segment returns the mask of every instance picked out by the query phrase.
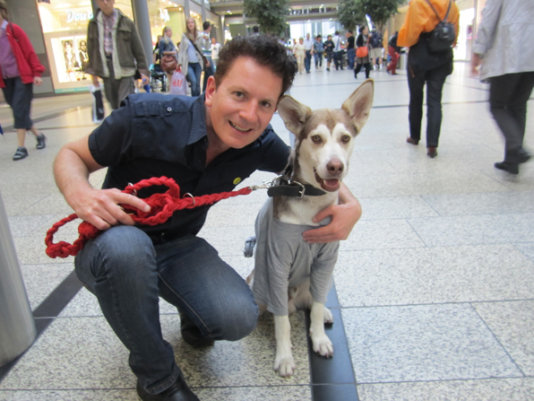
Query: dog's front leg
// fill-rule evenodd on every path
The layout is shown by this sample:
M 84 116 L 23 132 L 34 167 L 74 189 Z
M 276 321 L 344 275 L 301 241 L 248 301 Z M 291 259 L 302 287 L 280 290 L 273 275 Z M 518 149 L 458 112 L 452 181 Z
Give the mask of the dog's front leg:
M 313 351 L 324 357 L 333 357 L 333 346 L 331 341 L 324 331 L 324 304 L 314 301 L 311 308 L 310 317 L 310 334 L 312 341 Z
M 274 366 L 275 371 L 277 371 L 280 376 L 285 377 L 293 375 L 295 364 L 291 351 L 290 324 L 288 315 L 275 315 L 274 318 L 275 331 L 276 351 Z

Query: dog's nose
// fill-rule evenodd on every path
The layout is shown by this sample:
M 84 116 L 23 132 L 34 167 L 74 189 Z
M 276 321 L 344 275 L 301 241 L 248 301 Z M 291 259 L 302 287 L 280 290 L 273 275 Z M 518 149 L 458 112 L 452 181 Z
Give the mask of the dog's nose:
M 342 162 L 338 159 L 333 159 L 328 162 L 327 166 L 327 170 L 329 174 L 333 176 L 337 176 L 341 174 L 343 172 L 344 166 Z

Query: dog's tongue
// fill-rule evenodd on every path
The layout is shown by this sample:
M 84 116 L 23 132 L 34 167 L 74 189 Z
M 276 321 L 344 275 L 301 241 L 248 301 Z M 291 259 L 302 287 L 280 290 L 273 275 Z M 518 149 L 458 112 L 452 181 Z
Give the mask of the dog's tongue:
M 328 180 L 323 180 L 323 188 L 328 191 L 334 191 L 338 189 L 339 187 L 339 180 L 337 179 L 326 179 Z

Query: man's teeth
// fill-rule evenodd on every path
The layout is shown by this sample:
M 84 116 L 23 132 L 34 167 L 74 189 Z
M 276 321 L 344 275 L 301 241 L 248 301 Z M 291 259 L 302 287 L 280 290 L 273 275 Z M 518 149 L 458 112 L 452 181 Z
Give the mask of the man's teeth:
M 241 132 L 247 132 L 251 130 L 249 129 L 242 128 L 238 126 L 231 122 L 230 121 L 230 125 L 235 129 Z

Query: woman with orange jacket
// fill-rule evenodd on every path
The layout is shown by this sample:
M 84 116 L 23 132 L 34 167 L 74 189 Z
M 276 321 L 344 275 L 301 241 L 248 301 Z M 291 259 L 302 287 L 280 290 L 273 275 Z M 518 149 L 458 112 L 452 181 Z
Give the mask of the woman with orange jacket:
M 442 90 L 446 77 L 452 73 L 452 63 L 453 59 L 452 48 L 442 53 L 432 53 L 428 51 L 426 40 L 431 32 L 441 20 L 445 19 L 454 25 L 457 39 L 459 27 L 459 12 L 458 8 L 453 0 L 411 0 L 404 23 L 399 31 L 397 45 L 401 47 L 409 47 L 408 60 L 408 82 L 410 93 L 409 115 L 410 135 L 406 141 L 413 145 L 417 145 L 420 139 L 423 102 L 423 94 L 425 83 L 427 87 L 427 130 L 426 137 L 427 153 L 429 157 L 433 158 L 437 156 L 437 150 L 439 139 L 442 116 L 441 104 Z

